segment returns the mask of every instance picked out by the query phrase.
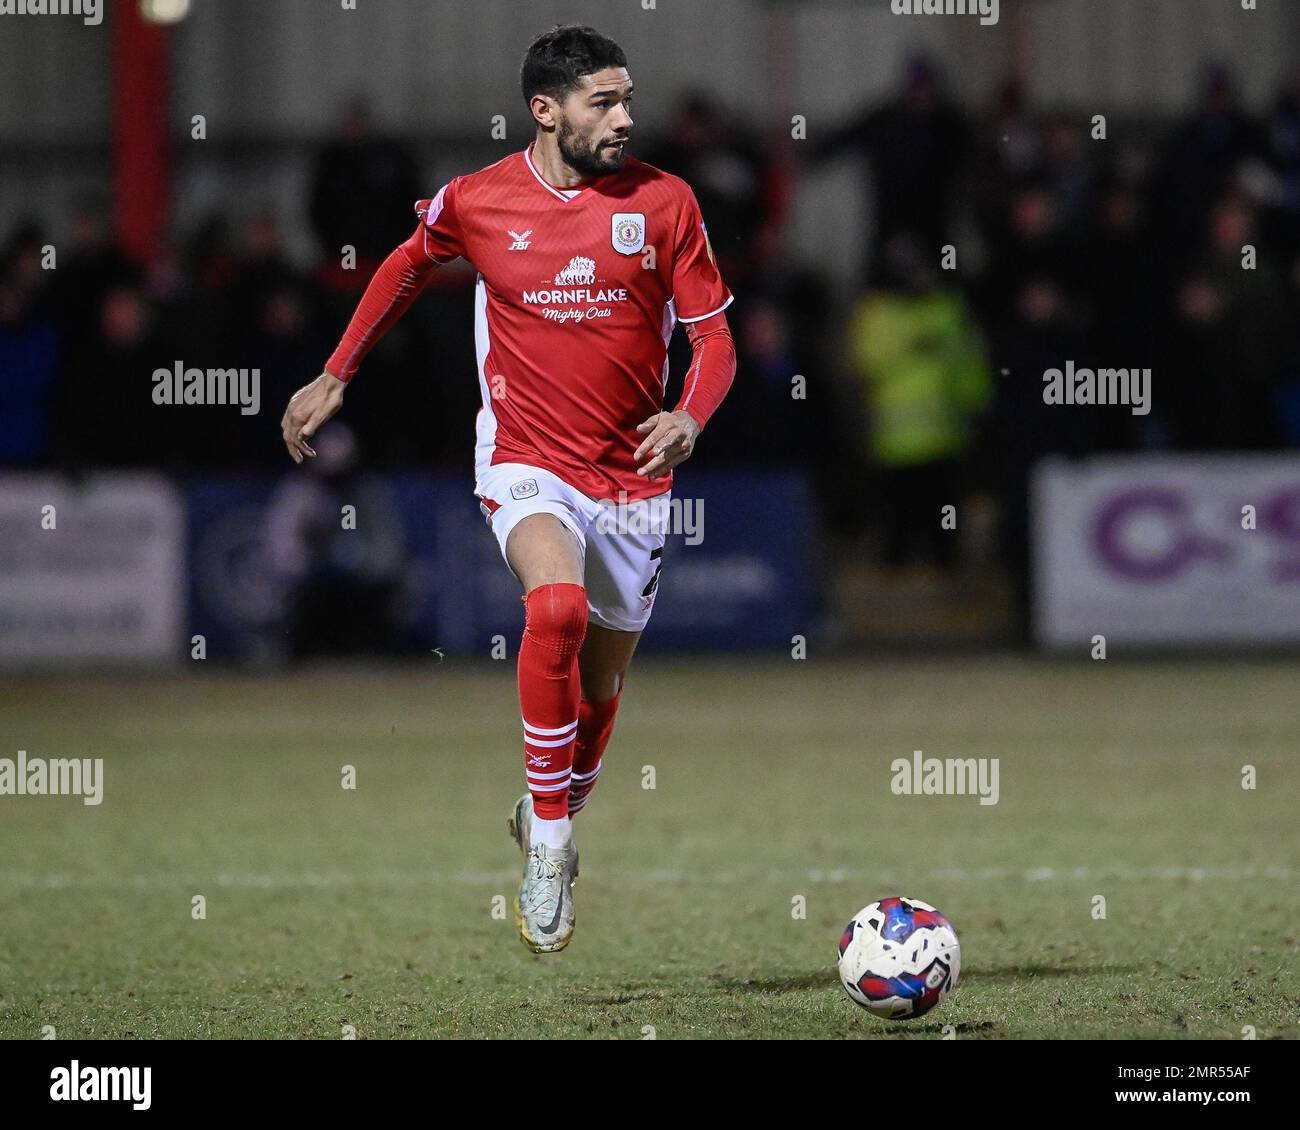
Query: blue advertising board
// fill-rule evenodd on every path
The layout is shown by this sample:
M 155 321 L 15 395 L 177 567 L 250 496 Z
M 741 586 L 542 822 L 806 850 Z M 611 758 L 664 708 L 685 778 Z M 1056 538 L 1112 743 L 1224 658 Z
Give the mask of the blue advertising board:
M 503 561 L 465 476 L 448 474 L 361 475 L 337 485 L 291 471 L 282 477 L 208 477 L 188 485 L 190 634 L 203 634 L 210 658 L 241 662 L 289 659 L 313 602 L 322 618 L 360 619 L 359 631 L 380 653 L 489 655 L 496 636 L 504 637 L 513 655 L 524 621 L 519 585 Z M 792 635 L 808 635 L 814 602 L 810 574 L 813 530 L 807 484 L 793 472 L 698 471 L 679 478 L 677 497 L 693 524 L 668 538 L 654 613 L 641 645 L 644 650 L 714 650 L 789 647 Z

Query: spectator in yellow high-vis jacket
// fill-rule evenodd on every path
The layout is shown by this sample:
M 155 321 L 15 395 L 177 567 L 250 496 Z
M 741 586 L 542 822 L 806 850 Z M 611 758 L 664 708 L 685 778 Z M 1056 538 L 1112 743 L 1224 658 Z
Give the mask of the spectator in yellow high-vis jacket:
M 914 241 L 898 237 L 887 246 L 881 287 L 865 294 L 849 319 L 848 352 L 867 412 L 869 428 L 867 454 L 879 477 L 886 560 L 892 563 L 918 559 L 945 567 L 954 559 L 955 535 L 940 524 L 942 506 L 957 503 L 961 488 L 960 462 L 970 445 L 976 416 L 991 398 L 990 371 L 983 344 L 960 290 L 942 287 L 938 247 L 928 258 Z

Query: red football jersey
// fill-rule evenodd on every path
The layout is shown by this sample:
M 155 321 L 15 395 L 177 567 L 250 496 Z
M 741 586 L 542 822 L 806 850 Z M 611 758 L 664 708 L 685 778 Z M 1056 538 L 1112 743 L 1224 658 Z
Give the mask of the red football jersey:
M 642 438 L 635 426 L 663 409 L 667 371 L 667 345 L 677 322 L 698 322 L 725 309 L 733 298 L 718 272 L 695 196 L 683 180 L 628 156 L 622 169 L 574 192 L 549 186 L 532 162 L 531 146 L 482 170 L 454 178 L 430 201 L 420 201 L 426 254 L 439 263 L 463 256 L 478 270 L 474 324 L 482 405 L 477 421 L 476 471 L 495 463 L 522 462 L 546 468 L 594 499 L 651 497 L 671 488 L 671 475 L 652 481 L 637 475 L 633 455 Z

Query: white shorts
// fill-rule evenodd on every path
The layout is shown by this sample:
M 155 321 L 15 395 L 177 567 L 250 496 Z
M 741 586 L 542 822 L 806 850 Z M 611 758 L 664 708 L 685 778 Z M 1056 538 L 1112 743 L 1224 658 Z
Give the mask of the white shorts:
M 476 484 L 475 495 L 505 558 L 508 535 L 518 522 L 531 514 L 553 514 L 575 535 L 582 552 L 590 622 L 609 630 L 641 632 L 650 618 L 658 584 L 670 513 L 670 490 L 652 498 L 629 502 L 622 510 L 610 503 L 599 503 L 546 470 L 522 463 L 503 463 L 486 467 Z

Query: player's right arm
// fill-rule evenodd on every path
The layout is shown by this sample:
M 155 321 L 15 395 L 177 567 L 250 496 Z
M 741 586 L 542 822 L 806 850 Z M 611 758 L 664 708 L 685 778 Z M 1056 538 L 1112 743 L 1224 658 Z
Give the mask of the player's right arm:
M 345 388 L 367 352 L 402 315 L 429 280 L 437 264 L 423 252 L 424 227 L 422 223 L 414 234 L 388 256 L 372 278 L 339 344 L 320 375 L 293 395 L 282 419 L 282 436 L 291 457 L 298 463 L 315 454 L 308 441 L 341 407 Z
M 282 436 L 290 456 L 298 463 L 315 454 L 308 441 L 341 407 L 344 389 L 373 345 L 395 324 L 430 280 L 438 266 L 464 254 L 454 208 L 454 180 L 445 186 L 432 200 L 418 202 L 415 209 L 422 219 L 412 236 L 389 255 L 373 276 L 340 342 L 321 375 L 293 395 L 282 419 Z
M 307 442 L 319 428 L 335 414 L 341 406 L 345 383 L 327 371 L 297 391 L 291 398 L 282 419 L 282 436 L 291 457 L 297 463 L 302 463 L 304 456 L 314 457 L 316 453 Z

